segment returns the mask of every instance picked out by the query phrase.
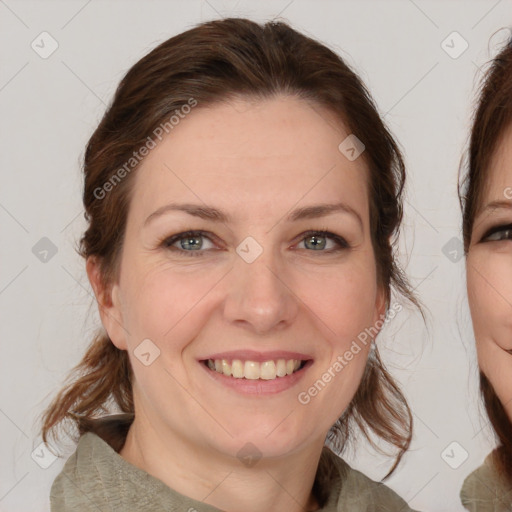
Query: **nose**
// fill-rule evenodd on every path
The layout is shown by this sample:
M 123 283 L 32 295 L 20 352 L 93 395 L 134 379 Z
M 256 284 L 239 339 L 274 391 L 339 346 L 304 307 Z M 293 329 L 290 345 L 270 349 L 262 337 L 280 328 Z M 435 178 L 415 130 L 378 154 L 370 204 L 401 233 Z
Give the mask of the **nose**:
M 262 254 L 250 263 L 237 256 L 232 270 L 229 275 L 228 291 L 224 307 L 224 316 L 227 321 L 256 333 L 263 334 L 283 329 L 292 324 L 296 317 L 300 308 L 299 299 L 292 288 L 293 284 L 286 281 L 288 276 L 278 256 L 274 256 L 270 250 L 263 250 Z

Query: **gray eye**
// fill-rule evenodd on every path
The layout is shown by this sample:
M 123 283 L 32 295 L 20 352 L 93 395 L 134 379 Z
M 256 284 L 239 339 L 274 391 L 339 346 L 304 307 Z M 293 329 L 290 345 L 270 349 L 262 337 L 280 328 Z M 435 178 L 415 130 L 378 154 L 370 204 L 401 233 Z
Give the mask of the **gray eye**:
M 326 244 L 326 239 L 330 237 L 319 235 L 312 235 L 305 238 L 304 237 L 304 242 L 307 248 L 310 248 L 314 250 L 322 250 L 325 248 Z M 312 242 L 311 245 L 308 246 L 308 242 Z
M 492 241 L 498 241 L 512 238 L 512 229 L 505 229 L 494 232 L 487 237 L 487 240 Z
M 203 243 L 201 235 L 197 235 L 195 236 L 183 238 L 180 240 L 180 244 L 182 249 L 189 249 L 200 250 L 202 246 Z

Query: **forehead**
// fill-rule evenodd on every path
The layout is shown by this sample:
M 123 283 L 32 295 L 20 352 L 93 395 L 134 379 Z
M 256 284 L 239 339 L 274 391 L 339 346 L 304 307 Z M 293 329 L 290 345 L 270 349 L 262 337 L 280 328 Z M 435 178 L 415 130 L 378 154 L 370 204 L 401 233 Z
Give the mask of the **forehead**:
M 199 105 L 170 132 L 144 160 L 137 172 L 132 206 L 148 211 L 177 198 L 220 205 L 232 204 L 234 213 L 242 215 L 268 215 L 280 205 L 281 210 L 287 206 L 291 207 L 299 202 L 301 206 L 311 202 L 345 200 L 359 206 L 363 212 L 367 209 L 367 168 L 362 156 L 351 162 L 338 149 L 339 144 L 350 134 L 337 115 L 324 108 L 294 97 L 283 96 L 265 100 L 250 100 L 241 98 L 207 107 Z
M 500 137 L 490 162 L 482 186 L 482 200 L 479 208 L 485 207 L 485 204 L 490 201 L 500 201 L 506 198 L 506 190 L 510 190 L 512 186 L 512 124 L 510 124 Z

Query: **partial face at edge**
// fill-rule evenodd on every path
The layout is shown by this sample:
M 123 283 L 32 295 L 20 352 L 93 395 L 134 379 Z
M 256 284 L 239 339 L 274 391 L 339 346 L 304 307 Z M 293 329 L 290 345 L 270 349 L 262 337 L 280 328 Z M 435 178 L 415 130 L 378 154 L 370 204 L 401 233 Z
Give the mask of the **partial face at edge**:
M 482 202 L 475 218 L 467 260 L 467 279 L 468 295 L 476 341 L 479 365 L 493 386 L 512 421 L 512 126 L 504 134 L 489 167 L 488 176 Z
M 201 109 L 200 105 L 171 132 L 146 158 L 136 175 L 134 194 L 128 217 L 119 281 L 112 290 L 113 306 L 101 317 L 112 340 L 120 348 L 128 350 L 135 377 L 134 391 L 137 414 L 143 414 L 158 432 L 169 432 L 203 449 L 210 448 L 233 456 L 248 441 L 256 445 L 266 456 L 285 454 L 313 442 L 322 444 L 326 433 L 349 404 L 362 378 L 370 345 L 370 340 L 348 361 L 344 356 L 365 329 L 373 327 L 385 311 L 384 292 L 377 287 L 376 264 L 370 236 L 367 169 L 362 157 L 350 162 L 337 148 L 349 133 L 327 112 L 295 98 L 283 97 L 256 103 L 243 100 Z M 246 350 L 259 354 L 286 352 L 300 354 L 310 362 L 298 378 L 277 391 L 259 394 L 225 384 L 202 362 L 215 354 Z M 174 210 L 148 219 L 153 212 L 172 202 L 214 207 L 231 217 L 224 224 Z M 343 209 L 322 217 L 288 221 L 289 212 L 306 206 L 343 203 Z M 134 355 L 144 339 L 150 339 L 161 354 L 147 367 Z M 166 244 L 171 236 L 190 230 L 203 230 L 204 236 L 184 236 Z M 310 233 L 322 230 L 335 234 L 312 239 Z M 325 384 L 315 393 L 307 393 L 320 379 Z M 262 253 L 250 263 L 249 259 L 261 248 Z M 340 369 L 339 356 L 346 362 Z M 249 237 L 249 245 L 239 245 Z

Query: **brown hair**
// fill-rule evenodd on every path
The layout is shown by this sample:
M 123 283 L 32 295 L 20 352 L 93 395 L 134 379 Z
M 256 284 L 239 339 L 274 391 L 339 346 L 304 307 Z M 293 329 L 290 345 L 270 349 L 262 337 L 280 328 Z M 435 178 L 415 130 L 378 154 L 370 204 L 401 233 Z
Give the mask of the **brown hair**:
M 512 122 L 512 39 L 510 39 L 503 49 L 490 63 L 489 68 L 484 75 L 480 87 L 477 106 L 472 122 L 468 153 L 463 160 L 463 166 L 467 168 L 464 178 L 460 180 L 459 195 L 463 212 L 463 230 L 464 248 L 466 255 L 470 244 L 475 217 L 480 207 L 486 183 L 489 178 L 490 164 L 502 136 Z M 482 371 L 480 373 L 480 387 L 486 410 L 499 442 L 494 458 L 498 471 L 512 483 L 512 423 L 489 381 Z
M 193 98 L 201 108 L 239 96 L 263 100 L 281 94 L 294 95 L 333 111 L 351 132 L 367 146 L 363 154 L 369 169 L 370 224 L 379 285 L 384 289 L 389 306 L 392 286 L 413 304 L 419 305 L 394 259 L 395 241 L 402 217 L 402 195 L 405 178 L 404 164 L 399 148 L 382 121 L 368 92 L 356 74 L 332 51 L 318 42 L 299 33 L 283 22 L 269 22 L 263 25 L 240 18 L 206 22 L 171 38 L 154 49 L 131 68 L 119 84 L 112 102 L 88 143 L 84 161 L 85 181 L 83 199 L 88 228 L 80 241 L 79 253 L 83 257 L 96 256 L 101 264 L 101 272 L 105 285 L 116 281 L 132 187 L 134 170 L 98 200 L 98 192 L 147 140 L 157 127 Z M 68 385 L 57 396 L 47 410 L 43 419 L 43 439 L 65 420 L 77 428 L 79 435 L 91 429 L 91 419 L 106 411 L 112 403 L 123 412 L 133 413 L 132 374 L 127 353 L 116 348 L 103 330 L 92 342 L 85 356 L 72 374 Z M 331 439 L 341 451 L 349 437 L 352 420 L 371 442 L 370 431 L 399 450 L 389 476 L 409 446 L 412 434 L 412 416 L 404 396 L 384 367 L 375 348 L 369 359 L 363 379 L 348 409 L 331 430 Z

